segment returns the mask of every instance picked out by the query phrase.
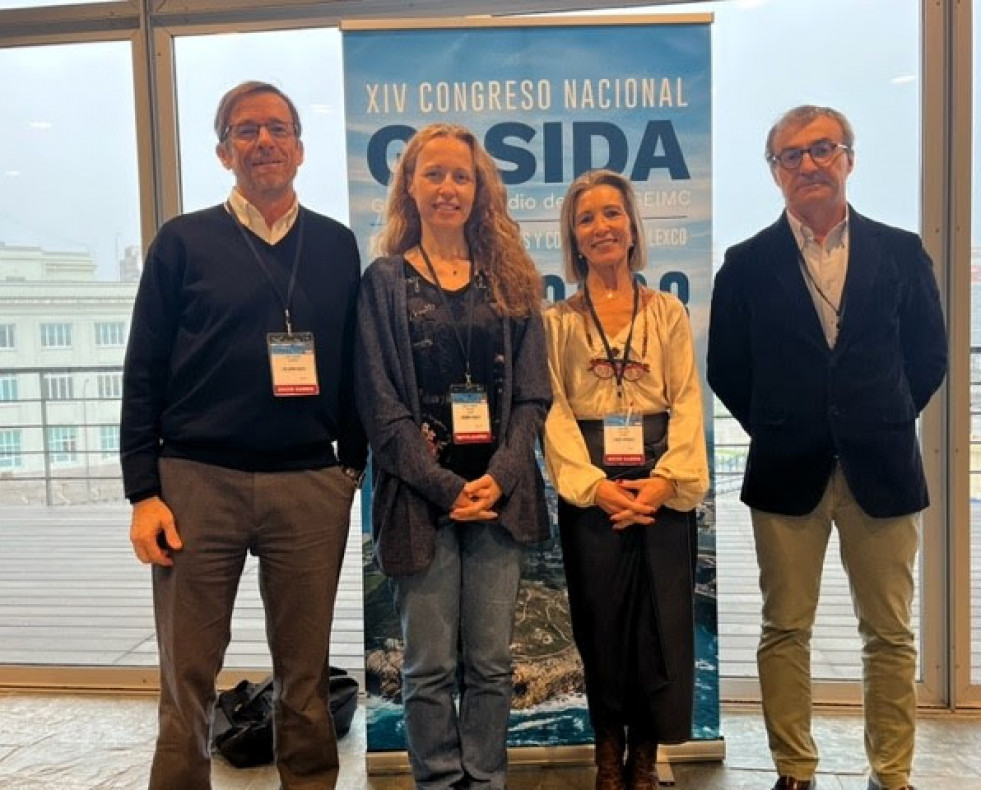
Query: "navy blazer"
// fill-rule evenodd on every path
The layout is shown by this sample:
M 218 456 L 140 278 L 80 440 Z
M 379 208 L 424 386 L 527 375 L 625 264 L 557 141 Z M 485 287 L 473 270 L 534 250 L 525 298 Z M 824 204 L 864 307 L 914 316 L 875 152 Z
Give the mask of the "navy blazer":
M 917 512 L 929 504 L 915 421 L 943 380 L 947 364 L 947 341 L 938 289 L 930 260 L 918 235 L 870 220 L 849 208 L 849 259 L 842 299 L 839 334 L 834 348 L 829 348 L 801 268 L 800 254 L 786 215 L 752 238 L 730 248 L 715 279 L 710 318 L 707 377 L 713 390 L 751 437 L 741 500 L 754 509 L 786 515 L 805 515 L 817 507 L 837 460 L 858 504 L 872 517 L 890 517 Z

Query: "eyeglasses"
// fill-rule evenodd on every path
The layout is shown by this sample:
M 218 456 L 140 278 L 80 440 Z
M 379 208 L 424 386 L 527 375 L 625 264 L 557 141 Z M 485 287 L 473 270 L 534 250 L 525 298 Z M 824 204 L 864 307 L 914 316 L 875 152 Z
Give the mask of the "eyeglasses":
M 769 153 L 766 158 L 771 165 L 778 163 L 787 170 L 796 170 L 801 166 L 805 153 L 810 155 L 811 159 L 818 165 L 825 165 L 835 160 L 843 150 L 850 154 L 853 150 L 851 146 L 825 139 L 817 141 L 806 147 L 794 147 L 786 148 L 778 153 Z
M 272 138 L 279 140 L 285 140 L 291 138 L 296 132 L 295 124 L 279 121 L 273 121 L 266 123 L 256 123 L 248 122 L 227 126 L 222 139 L 231 136 L 234 140 L 244 142 L 253 142 L 258 139 L 262 128 L 266 129 Z
M 611 379 L 615 376 L 620 377 L 622 372 L 622 379 L 634 383 L 651 370 L 649 364 L 630 360 L 623 360 L 617 359 L 612 362 L 605 358 L 595 358 L 589 361 L 588 370 L 601 380 Z

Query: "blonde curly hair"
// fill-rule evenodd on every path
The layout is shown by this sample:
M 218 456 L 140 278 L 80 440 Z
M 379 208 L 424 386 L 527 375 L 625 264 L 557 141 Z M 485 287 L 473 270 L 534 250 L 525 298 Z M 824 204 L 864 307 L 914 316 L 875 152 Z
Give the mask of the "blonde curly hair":
M 526 316 L 541 311 L 542 280 L 521 239 L 519 226 L 507 212 L 507 195 L 494 162 L 467 127 L 447 123 L 434 123 L 421 129 L 410 139 L 395 168 L 387 202 L 386 225 L 378 243 L 382 254 L 401 255 L 420 243 L 422 231 L 420 217 L 415 201 L 408 192 L 421 149 L 432 139 L 447 137 L 463 141 L 472 151 L 475 173 L 475 195 L 471 212 L 464 225 L 464 233 L 475 266 L 486 273 L 498 311 L 503 315 Z

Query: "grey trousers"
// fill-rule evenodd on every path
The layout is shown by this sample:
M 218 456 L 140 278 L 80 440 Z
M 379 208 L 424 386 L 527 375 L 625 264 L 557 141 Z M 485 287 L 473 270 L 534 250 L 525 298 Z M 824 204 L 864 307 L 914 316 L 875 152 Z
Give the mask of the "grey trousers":
M 172 511 L 185 548 L 174 554 L 173 568 L 153 567 L 153 592 L 160 665 L 159 733 L 150 776 L 150 790 L 208 790 L 210 786 L 209 720 L 216 695 L 216 680 L 229 642 L 233 606 L 247 552 L 259 557 L 259 580 L 275 682 L 275 753 L 283 789 L 323 790 L 335 787 L 338 759 L 328 700 L 328 654 L 334 602 L 349 526 L 350 507 L 356 487 L 338 468 L 280 473 L 247 473 L 179 459 L 160 459 L 162 498 Z

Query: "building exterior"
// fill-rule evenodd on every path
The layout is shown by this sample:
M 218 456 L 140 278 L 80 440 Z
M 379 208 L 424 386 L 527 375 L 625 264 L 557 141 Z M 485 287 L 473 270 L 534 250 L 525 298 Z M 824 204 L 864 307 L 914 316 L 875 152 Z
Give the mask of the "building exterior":
M 138 273 L 138 252 L 128 248 L 120 267 L 127 272 L 127 282 L 97 281 L 95 261 L 86 253 L 48 251 L 37 247 L 0 245 L 0 504 L 59 503 L 112 500 L 121 497 L 119 458 L 119 407 L 122 390 L 122 367 Z

